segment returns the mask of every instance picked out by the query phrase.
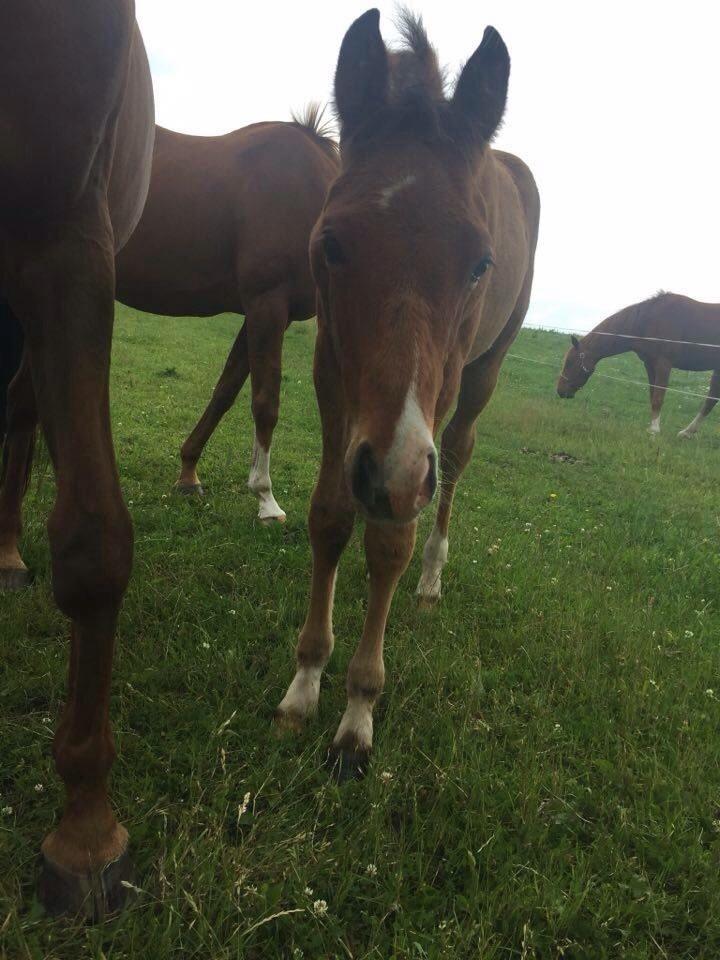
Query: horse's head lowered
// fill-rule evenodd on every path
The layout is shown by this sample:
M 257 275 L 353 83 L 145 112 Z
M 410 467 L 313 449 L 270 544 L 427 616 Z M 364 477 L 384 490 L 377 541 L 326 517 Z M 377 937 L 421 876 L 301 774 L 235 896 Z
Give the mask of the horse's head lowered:
M 583 344 L 574 334 L 571 338 L 571 346 L 565 357 L 562 370 L 559 376 L 557 384 L 557 394 L 563 398 L 573 398 L 576 392 L 583 387 L 595 369 L 595 362 L 587 354 L 583 348 Z
M 341 125 L 342 172 L 332 187 L 311 240 L 312 265 L 319 292 L 319 332 L 328 339 L 340 374 L 348 424 L 345 470 L 356 504 L 370 519 L 409 523 L 433 497 L 437 480 L 437 456 L 433 440 L 434 429 L 457 393 L 461 370 L 475 336 L 495 254 L 488 222 L 493 206 L 492 171 L 486 170 L 487 146 L 500 123 L 505 108 L 509 71 L 509 56 L 500 35 L 491 27 L 459 76 L 453 95 L 447 99 L 437 59 L 420 22 L 405 14 L 401 26 L 406 46 L 398 51 L 388 51 L 379 32 L 379 11 L 370 9 L 351 26 L 342 43 L 335 80 L 335 98 Z

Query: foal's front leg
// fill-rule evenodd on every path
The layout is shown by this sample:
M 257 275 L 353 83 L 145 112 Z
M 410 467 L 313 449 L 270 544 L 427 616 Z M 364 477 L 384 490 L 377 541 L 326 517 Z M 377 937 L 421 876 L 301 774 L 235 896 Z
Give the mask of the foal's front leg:
M 342 457 L 324 456 L 319 479 L 312 498 L 309 520 L 309 528 L 313 559 L 310 602 L 307 617 L 300 634 L 296 652 L 297 667 L 295 676 L 276 712 L 275 719 L 277 726 L 298 730 L 317 709 L 322 672 L 333 651 L 334 643 L 332 616 L 336 572 L 340 557 L 350 537 L 354 523 L 355 512 L 350 502 L 344 477 Z
M 412 556 L 416 532 L 416 522 L 401 526 L 380 525 L 368 522 L 365 534 L 365 548 L 370 580 L 369 602 L 362 635 L 357 650 L 350 663 L 347 678 L 348 703 L 331 748 L 329 758 L 340 780 L 361 776 L 365 773 L 372 744 L 374 707 L 383 690 L 385 675 L 383 656 L 383 646 L 386 623 L 395 589 Z

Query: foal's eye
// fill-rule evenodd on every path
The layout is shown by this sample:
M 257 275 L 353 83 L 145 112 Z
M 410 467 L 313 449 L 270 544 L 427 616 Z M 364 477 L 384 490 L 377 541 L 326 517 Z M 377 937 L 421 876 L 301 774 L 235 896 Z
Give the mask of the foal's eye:
M 345 263 L 345 256 L 342 248 L 336 236 L 330 232 L 324 232 L 321 240 L 326 261 L 330 265 L 340 265 Z
M 493 264 L 492 257 L 488 255 L 478 262 L 474 268 L 471 275 L 471 284 L 474 285 L 478 283 L 481 278 L 489 269 Z

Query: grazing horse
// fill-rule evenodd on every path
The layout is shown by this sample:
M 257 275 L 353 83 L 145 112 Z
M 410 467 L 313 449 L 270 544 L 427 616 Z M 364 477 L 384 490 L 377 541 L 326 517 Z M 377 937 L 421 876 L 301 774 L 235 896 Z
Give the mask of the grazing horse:
M 113 648 L 119 609 L 131 569 L 133 546 L 132 524 L 121 495 L 112 442 L 109 411 L 109 368 L 114 309 L 114 257 L 140 219 L 149 181 L 154 129 L 152 82 L 132 0 L 80 0 L 59 6 L 43 0 L 4 0 L 0 5 L 0 296 L 22 325 L 25 339 L 23 358 L 8 395 L 7 438 L 14 441 L 5 469 L 16 470 L 27 434 L 39 417 L 56 474 L 58 492 L 49 522 L 54 594 L 59 608 L 71 619 L 71 650 L 67 700 L 54 737 L 54 761 L 67 793 L 62 820 L 44 841 L 39 895 L 50 913 L 82 911 L 93 917 L 122 905 L 128 868 L 127 832 L 116 820 L 105 786 L 115 753 L 108 715 Z
M 440 597 L 440 575 L 447 556 L 449 519 L 456 484 L 471 455 L 477 417 L 493 393 L 502 360 L 520 327 L 529 302 L 539 219 L 539 198 L 532 174 L 520 159 L 489 147 L 505 110 L 510 60 L 502 38 L 491 26 L 461 72 L 452 96 L 446 98 L 442 72 L 419 19 L 402 14 L 403 48 L 390 52 L 381 38 L 378 10 L 369 10 L 351 26 L 342 43 L 335 78 L 335 99 L 341 123 L 341 169 L 311 238 L 311 262 L 319 293 L 314 375 L 322 423 L 322 462 L 309 516 L 313 563 L 309 611 L 298 641 L 296 674 L 275 715 L 278 723 L 296 729 L 317 707 L 321 673 L 333 650 L 332 611 L 336 569 L 358 512 L 364 517 L 369 600 L 363 633 L 347 674 L 347 707 L 329 753 L 340 777 L 363 773 L 372 742 L 372 710 L 384 686 L 383 641 L 392 596 L 413 552 L 418 514 L 432 499 L 437 484 L 437 457 L 433 436 L 456 399 L 456 409 L 443 434 L 441 457 L 443 482 L 436 524 L 424 550 L 419 596 L 429 602 Z
M 696 417 L 677 436 L 684 438 L 692 438 L 720 398 L 720 304 L 703 303 L 685 296 L 662 292 L 647 300 L 627 307 L 603 321 L 582 339 L 572 336 L 572 344 L 566 355 L 557 384 L 557 392 L 561 398 L 571 398 L 589 379 L 600 359 L 632 351 L 636 353 L 645 366 L 649 382 L 652 417 L 649 432 L 657 435 L 660 431 L 660 414 L 672 368 L 688 371 L 712 371 L 708 395 Z
M 291 123 L 275 122 L 253 124 L 221 137 L 188 136 L 157 127 L 149 198 L 137 230 L 117 259 L 117 299 L 128 305 L 147 312 L 178 316 L 211 316 L 225 311 L 245 314 L 245 319 L 205 412 L 181 448 L 180 493 L 203 493 L 196 470 L 203 449 L 250 373 L 255 440 L 248 486 L 259 500 L 259 519 L 264 522 L 284 521 L 285 515 L 273 496 L 269 467 L 271 439 L 278 419 L 283 337 L 289 322 L 315 316 L 315 290 L 308 257 L 309 237 L 338 168 L 337 146 L 324 132 L 321 110 L 311 105 L 304 117 Z

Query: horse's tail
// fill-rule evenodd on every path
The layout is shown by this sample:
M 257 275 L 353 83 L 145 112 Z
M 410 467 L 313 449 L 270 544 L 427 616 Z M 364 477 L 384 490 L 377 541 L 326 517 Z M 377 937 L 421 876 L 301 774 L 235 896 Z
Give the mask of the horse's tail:
M 24 337 L 22 327 L 6 301 L 0 297 L 0 448 L 4 442 L 7 426 L 8 390 L 9 386 L 20 366 L 23 351 Z

